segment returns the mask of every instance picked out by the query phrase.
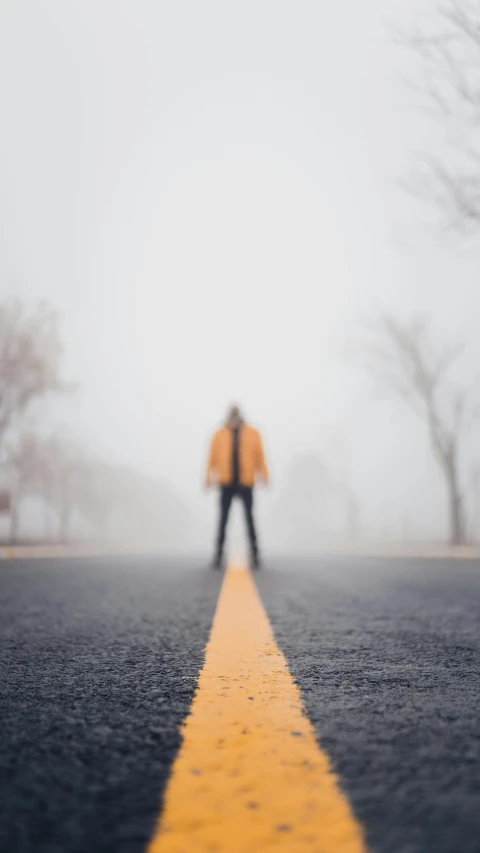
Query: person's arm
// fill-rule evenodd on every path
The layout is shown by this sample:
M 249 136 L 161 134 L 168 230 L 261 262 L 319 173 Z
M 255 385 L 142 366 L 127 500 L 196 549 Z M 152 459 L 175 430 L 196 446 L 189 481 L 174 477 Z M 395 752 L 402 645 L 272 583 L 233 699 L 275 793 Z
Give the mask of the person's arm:
M 262 481 L 266 484 L 268 484 L 269 476 L 268 468 L 266 464 L 264 453 L 263 445 L 260 433 L 257 433 L 256 473 Z
M 217 458 L 217 435 L 214 435 L 211 441 L 205 476 L 205 485 L 207 488 L 213 485 L 216 480 Z

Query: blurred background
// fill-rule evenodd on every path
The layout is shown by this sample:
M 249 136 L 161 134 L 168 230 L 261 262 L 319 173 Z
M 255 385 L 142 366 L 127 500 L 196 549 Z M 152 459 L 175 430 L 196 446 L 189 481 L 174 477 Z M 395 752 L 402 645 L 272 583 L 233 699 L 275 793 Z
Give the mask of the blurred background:
M 480 53 L 478 3 L 428 0 L 342 0 L 338 2 L 160 2 L 145 0 L 0 0 L 0 421 L 2 541 L 84 538 L 138 541 L 166 551 L 208 552 L 212 544 L 217 497 L 201 491 L 208 444 L 231 402 L 239 402 L 248 421 L 263 432 L 272 485 L 256 495 L 265 551 L 301 552 L 368 542 L 476 542 L 480 537 L 480 474 L 477 441 L 480 290 L 478 280 Z M 243 543 L 243 520 L 236 506 L 229 542 L 235 549 Z

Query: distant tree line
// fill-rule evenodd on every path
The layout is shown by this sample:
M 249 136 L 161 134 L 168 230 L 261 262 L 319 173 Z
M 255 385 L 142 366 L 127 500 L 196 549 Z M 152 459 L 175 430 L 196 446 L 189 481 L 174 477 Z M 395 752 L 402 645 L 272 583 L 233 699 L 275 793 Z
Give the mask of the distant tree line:
M 28 498 L 40 498 L 52 511 L 57 520 L 56 536 L 62 539 L 68 538 L 73 514 L 78 511 L 99 533 L 104 531 L 107 519 L 109 502 L 108 484 L 101 468 L 72 442 L 58 435 L 45 435 L 41 428 L 39 402 L 49 396 L 70 393 L 75 390 L 74 384 L 65 381 L 62 375 L 63 346 L 60 335 L 58 314 L 47 303 L 42 303 L 32 310 L 28 310 L 19 299 L 10 299 L 0 304 L 0 456 L 5 490 L 7 494 L 11 521 L 10 537 L 15 540 L 21 533 L 22 506 Z

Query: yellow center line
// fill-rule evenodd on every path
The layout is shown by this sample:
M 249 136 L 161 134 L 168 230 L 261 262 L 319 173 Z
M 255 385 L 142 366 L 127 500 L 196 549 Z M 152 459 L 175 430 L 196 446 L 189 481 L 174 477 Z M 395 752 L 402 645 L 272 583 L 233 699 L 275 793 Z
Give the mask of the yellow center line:
M 227 571 L 220 595 L 202 670 L 190 713 L 183 727 L 183 740 L 165 795 L 163 811 L 154 835 L 147 849 L 151 853 L 247 853 L 283 850 L 293 853 L 366 853 L 363 832 L 338 784 L 327 757 L 318 746 L 313 728 L 304 711 L 299 690 L 290 674 L 284 657 L 276 645 L 269 621 L 250 573 L 235 566 Z

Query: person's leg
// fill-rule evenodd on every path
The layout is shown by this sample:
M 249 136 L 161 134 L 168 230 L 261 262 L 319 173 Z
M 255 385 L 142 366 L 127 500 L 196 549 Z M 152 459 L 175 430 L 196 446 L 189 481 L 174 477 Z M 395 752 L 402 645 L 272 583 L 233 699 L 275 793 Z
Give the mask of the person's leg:
M 254 566 L 259 566 L 258 544 L 253 514 L 253 488 L 241 487 L 240 494 L 244 508 L 251 553 Z
M 226 530 L 229 512 L 233 496 L 233 489 L 228 486 L 222 486 L 220 490 L 220 506 L 219 523 L 216 547 L 215 561 L 215 565 L 220 566 L 222 561 Z

